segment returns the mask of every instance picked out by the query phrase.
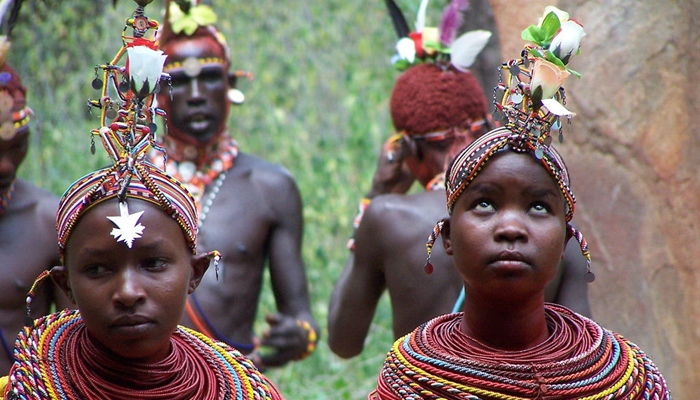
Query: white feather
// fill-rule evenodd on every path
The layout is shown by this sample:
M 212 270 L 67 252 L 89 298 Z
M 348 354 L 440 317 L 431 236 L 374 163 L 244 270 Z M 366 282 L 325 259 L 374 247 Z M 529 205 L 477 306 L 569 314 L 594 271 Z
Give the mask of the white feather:
M 553 98 L 543 99 L 542 102 L 545 107 L 552 113 L 559 116 L 574 116 L 574 113 L 566 109 L 563 105 Z
M 0 21 L 4 20 L 5 12 L 6 14 L 7 10 L 11 4 L 12 4 L 13 0 L 4 0 L 0 1 Z
M 425 26 L 426 18 L 427 7 L 428 3 L 429 0 L 422 0 L 417 14 L 415 26 L 416 28 L 416 32 L 421 33 L 423 30 Z
M 464 71 L 470 67 L 474 62 L 477 56 L 483 49 L 492 35 L 491 31 L 481 30 L 475 30 L 463 34 L 452 43 L 450 51 L 452 64 L 459 70 Z

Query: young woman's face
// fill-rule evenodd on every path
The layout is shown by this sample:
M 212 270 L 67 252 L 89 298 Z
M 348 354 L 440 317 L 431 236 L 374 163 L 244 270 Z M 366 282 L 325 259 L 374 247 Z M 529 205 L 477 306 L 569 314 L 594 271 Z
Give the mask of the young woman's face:
M 180 62 L 183 67 L 167 70 L 171 77 L 171 92 L 166 87 L 162 87 L 158 98 L 160 102 L 166 103 L 165 107 L 169 121 L 168 128 L 176 134 L 186 135 L 200 142 L 206 143 L 213 137 L 224 129 L 230 105 L 227 99 L 227 94 L 229 87 L 229 77 L 225 65 L 217 62 L 205 63 L 196 63 L 193 71 L 184 67 L 189 59 L 193 61 L 214 58 L 221 60 L 225 57 L 222 47 L 212 38 L 204 37 L 174 42 L 166 47 L 166 52 L 168 56 L 167 63 Z
M 529 154 L 520 154 L 509 151 L 495 156 L 486 165 L 457 200 L 444 240 L 447 253 L 453 255 L 456 266 L 471 291 L 496 299 L 518 300 L 542 293 L 548 282 L 552 279 L 563 256 L 566 240 L 565 203 L 560 190 L 552 176 Z
M 91 335 L 120 356 L 151 362 L 164 358 L 170 352 L 170 338 L 182 315 L 187 295 L 193 291 L 200 277 L 194 268 L 194 259 L 187 245 L 184 234 L 177 222 L 158 207 L 146 201 L 127 199 L 129 215 L 144 211 L 138 222 L 145 227 L 141 237 L 134 240 L 131 249 L 111 235 L 112 230 L 119 227 L 107 218 L 120 215 L 117 199 L 112 199 L 96 205 L 81 216 L 67 242 L 65 254 L 64 291 L 77 305 L 86 326 Z

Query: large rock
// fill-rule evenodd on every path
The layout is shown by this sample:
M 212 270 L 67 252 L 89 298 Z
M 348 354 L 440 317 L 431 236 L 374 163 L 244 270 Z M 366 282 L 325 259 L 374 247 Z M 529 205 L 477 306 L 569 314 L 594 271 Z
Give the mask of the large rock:
M 565 83 L 568 108 L 576 112 L 561 148 L 572 175 L 573 189 L 578 198 L 576 219 L 590 246 L 597 280 L 590 286 L 590 295 L 595 319 L 640 345 L 662 370 L 675 399 L 695 399 L 700 391 L 700 371 L 691 364 L 700 357 L 700 185 L 698 166 L 700 162 L 700 90 L 700 32 L 691 22 L 700 20 L 699 1 L 669 2 L 664 0 L 554 1 L 491 0 L 500 33 L 502 55 L 507 58 L 516 57 L 525 43 L 520 39 L 520 31 L 537 20 L 546 5 L 553 4 L 567 11 L 585 26 L 586 33 L 581 54 L 570 63 L 570 67 L 582 73 L 582 80 L 571 78 Z

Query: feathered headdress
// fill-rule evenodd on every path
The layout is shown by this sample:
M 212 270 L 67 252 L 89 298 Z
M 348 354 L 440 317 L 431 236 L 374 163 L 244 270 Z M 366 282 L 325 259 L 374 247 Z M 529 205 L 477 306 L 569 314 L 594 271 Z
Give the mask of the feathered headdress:
M 426 16 L 429 0 L 421 0 L 419 9 L 415 24 L 415 31 L 411 31 L 400 9 L 393 0 L 385 0 L 396 32 L 399 40 L 396 46 L 397 54 L 392 59 L 392 63 L 398 69 L 403 71 L 412 65 L 424 62 L 433 62 L 437 64 L 451 64 L 460 71 L 466 70 L 473 64 L 476 57 L 484 47 L 491 36 L 491 32 L 484 30 L 476 30 L 467 32 L 457 37 L 457 32 L 462 23 L 462 15 L 469 7 L 468 0 L 453 0 L 445 7 L 438 27 L 428 26 Z
M 421 1 L 415 32 L 410 32 L 404 17 L 394 0 L 385 0 L 391 19 L 399 40 L 397 47 L 399 54 L 393 57 L 394 65 L 403 72 L 396 82 L 391 94 L 390 111 L 395 130 L 413 138 L 429 135 L 431 139 L 451 137 L 457 132 L 481 131 L 485 121 L 491 121 L 488 112 L 488 103 L 479 82 L 468 69 L 491 35 L 489 31 L 481 30 L 468 32 L 455 39 L 468 5 L 467 0 L 454 0 L 447 5 L 443 12 L 439 28 L 427 27 L 425 19 L 428 0 Z

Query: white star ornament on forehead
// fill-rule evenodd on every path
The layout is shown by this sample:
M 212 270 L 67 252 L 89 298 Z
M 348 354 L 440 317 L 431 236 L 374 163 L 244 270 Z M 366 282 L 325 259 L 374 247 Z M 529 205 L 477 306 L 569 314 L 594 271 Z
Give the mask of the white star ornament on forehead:
M 131 249 L 134 240 L 141 237 L 145 227 L 138 222 L 144 211 L 140 211 L 133 214 L 129 214 L 128 206 L 126 202 L 119 202 L 120 216 L 110 217 L 106 217 L 118 227 L 113 229 L 110 234 L 116 238 L 117 242 L 124 242 Z

